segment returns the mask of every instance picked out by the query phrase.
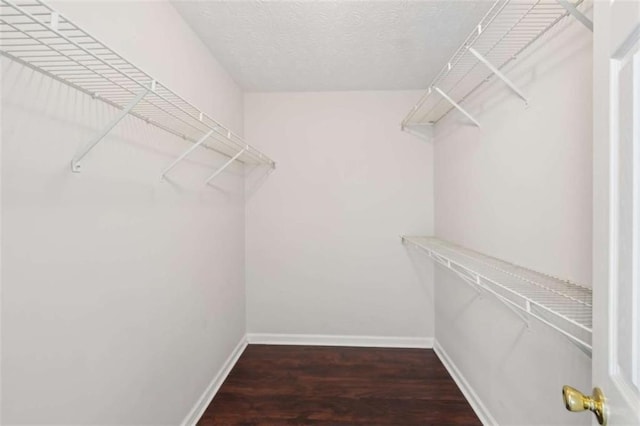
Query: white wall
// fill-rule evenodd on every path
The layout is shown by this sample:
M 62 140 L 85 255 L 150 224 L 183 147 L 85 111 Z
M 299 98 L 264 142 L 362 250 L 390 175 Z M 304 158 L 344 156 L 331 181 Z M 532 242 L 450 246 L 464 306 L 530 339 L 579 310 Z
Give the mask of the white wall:
M 576 21 L 566 20 L 505 71 L 530 97 L 528 109 L 497 80 L 466 105 L 483 126 L 479 129 L 457 124 L 461 116 L 454 112 L 436 129 L 435 158 L 436 236 L 508 261 L 591 286 L 592 60 L 592 35 Z M 590 424 L 591 416 L 567 413 L 561 401 L 561 385 L 568 384 L 583 389 L 590 389 L 591 359 L 559 335 L 534 322 L 528 332 L 519 318 L 493 300 L 475 298 L 475 293 L 466 284 L 446 271 L 438 269 L 436 273 L 436 338 L 498 423 L 506 425 Z
M 592 46 L 590 33 L 573 20 L 563 22 L 509 68 L 507 74 L 529 97 L 529 107 L 497 81 L 475 98 L 468 108 L 480 122 L 481 128 L 456 124 L 461 115 L 452 112 L 436 130 L 435 170 L 436 224 L 439 236 L 485 253 L 589 286 L 591 282 L 591 173 L 592 145 L 591 110 Z
M 277 171 L 255 192 L 249 191 L 247 202 L 247 286 L 248 332 L 260 333 L 348 336 L 410 337 L 433 337 L 433 305 L 432 290 L 426 280 L 421 280 L 399 238 L 401 234 L 432 234 L 432 146 L 400 132 L 399 123 L 420 92 L 342 92 L 246 94 L 245 99 L 245 134 L 249 143 L 260 141 L 264 149 L 279 160 Z
M 590 388 L 590 360 L 562 338 L 535 323 L 525 332 L 520 320 L 489 299 L 475 299 L 467 285 L 439 269 L 435 275 L 437 303 L 434 308 L 430 265 L 400 245 L 399 234 L 432 235 L 435 178 L 436 235 L 528 267 L 591 284 L 591 39 L 577 23 L 506 72 L 530 94 L 531 106 L 527 109 L 495 83 L 470 106 L 484 126 L 481 130 L 458 126 L 441 126 L 435 146 L 399 132 L 398 123 L 420 95 L 416 92 L 364 92 L 247 94 L 244 99 L 246 138 L 280 162 L 275 174 L 248 179 L 246 229 L 247 328 L 250 333 L 396 337 L 436 337 L 500 424 L 587 424 L 591 417 L 566 413 L 559 398 L 562 383 L 585 389 Z M 217 181 L 217 188 L 204 188 L 201 181 L 222 158 L 203 151 L 173 173 L 171 182 L 159 182 L 159 171 L 188 144 L 129 117 L 86 158 L 81 175 L 69 173 L 69 162 L 76 150 L 113 114 L 114 110 L 8 60 L 2 58 L 2 369 L 3 423 L 174 424 L 182 421 L 245 332 L 245 226 L 242 169 L 237 167 Z M 235 131 L 243 132 L 243 96 L 236 86 L 167 2 L 54 2 L 54 6 Z
M 190 144 L 129 116 L 85 158 L 81 175 L 69 172 L 72 155 L 115 113 L 113 109 L 29 69 L 2 58 L 2 368 L 3 424 L 178 424 L 183 420 L 245 333 L 244 244 L 244 185 L 241 167 L 233 168 L 216 182 L 217 188 L 203 187 L 204 177 L 227 158 L 202 150 L 173 172 L 171 182 L 160 182 L 160 170 Z M 55 2 L 55 7 L 192 102 L 239 133 L 243 127 L 242 94 L 168 2 Z

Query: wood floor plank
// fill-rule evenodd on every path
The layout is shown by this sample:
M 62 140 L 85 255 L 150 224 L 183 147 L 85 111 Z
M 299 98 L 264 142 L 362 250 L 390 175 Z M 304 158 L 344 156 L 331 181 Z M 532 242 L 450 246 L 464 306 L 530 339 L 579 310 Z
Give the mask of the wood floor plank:
M 198 426 L 274 425 L 477 425 L 481 423 L 446 370 L 432 350 L 418 349 L 368 348 L 260 345 L 249 345 L 199 422 Z

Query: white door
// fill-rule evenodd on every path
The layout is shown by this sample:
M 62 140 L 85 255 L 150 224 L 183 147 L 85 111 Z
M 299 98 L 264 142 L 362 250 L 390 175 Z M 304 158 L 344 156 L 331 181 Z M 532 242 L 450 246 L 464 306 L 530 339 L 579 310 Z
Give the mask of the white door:
M 592 384 L 603 391 L 606 399 L 606 409 L 609 426 L 640 425 L 640 0 L 596 0 L 594 6 L 594 238 L 594 263 L 593 359 Z

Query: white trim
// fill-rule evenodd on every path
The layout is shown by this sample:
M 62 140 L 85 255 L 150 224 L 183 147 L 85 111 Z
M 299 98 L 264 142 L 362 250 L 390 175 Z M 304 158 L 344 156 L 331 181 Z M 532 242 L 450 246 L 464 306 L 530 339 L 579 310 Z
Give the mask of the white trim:
M 433 348 L 434 339 L 431 337 L 406 337 L 384 336 L 363 336 L 339 335 L 288 334 L 248 333 L 246 338 L 250 344 L 298 345 L 327 346 L 377 347 L 418 348 Z
M 211 402 L 232 369 L 248 345 L 247 337 L 245 334 L 241 339 L 235 348 L 229 356 L 222 367 L 207 387 L 202 395 L 181 423 L 182 426 L 194 426 L 198 421 Z
M 434 351 L 453 379 L 482 423 L 486 426 L 497 426 L 498 423 L 481 400 L 478 395 L 473 389 L 436 339 L 433 346 Z

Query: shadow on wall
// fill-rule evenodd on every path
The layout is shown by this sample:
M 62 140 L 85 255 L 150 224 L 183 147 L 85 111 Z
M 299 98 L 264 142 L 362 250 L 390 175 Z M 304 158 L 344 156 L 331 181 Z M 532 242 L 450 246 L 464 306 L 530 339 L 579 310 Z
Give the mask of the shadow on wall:
M 569 17 L 552 28 L 529 47 L 518 57 L 501 70 L 514 84 L 524 92 L 530 102 L 535 101 L 535 93 L 526 92 L 531 85 L 547 74 L 552 74 L 570 62 L 585 49 L 591 48 L 592 40 L 590 33 L 583 25 Z M 519 107 L 526 110 L 529 106 L 508 89 L 503 81 L 491 74 L 488 81 L 484 84 L 468 99 L 462 103 L 463 107 L 475 117 L 493 109 L 499 104 L 512 100 L 517 100 Z M 434 139 L 445 138 L 455 132 L 459 127 L 476 127 L 453 108 L 451 112 L 445 116 L 435 125 Z M 564 43 L 557 43 L 550 47 L 554 38 L 562 39 Z M 526 62 L 528 66 L 520 66 Z
M 210 150 L 195 150 L 191 159 L 172 170 L 169 181 L 160 179 L 161 171 L 192 144 L 134 117 L 127 117 L 85 157 L 81 174 L 70 171 L 71 158 L 117 113 L 114 107 L 3 57 L 0 61 L 2 76 L 2 273 L 3 309 L 3 356 L 3 395 L 8 409 L 3 411 L 3 424 L 163 424 L 178 424 L 220 369 L 244 332 L 244 188 L 242 164 L 232 165 L 215 179 L 215 188 L 204 184 L 206 178 L 229 159 Z M 42 346 L 47 346 L 47 357 L 40 356 Z M 100 387 L 100 395 L 85 391 Z M 108 410 L 105 400 L 119 409 Z
M 544 330 L 548 325 L 544 324 L 533 317 L 525 316 L 515 311 L 507 304 L 498 299 L 496 296 L 466 282 L 454 272 L 437 264 L 430 259 L 426 258 L 426 262 L 432 264 L 434 268 L 439 268 L 438 276 L 446 275 L 448 280 L 453 280 L 468 289 L 462 292 L 466 297 L 459 297 L 459 302 L 453 310 L 447 313 L 447 323 L 452 327 L 458 327 L 458 331 L 461 331 L 459 323 L 465 323 L 465 317 L 471 310 L 479 308 L 478 306 L 472 306 L 477 303 L 481 305 L 491 304 L 491 309 L 502 310 L 506 315 L 510 315 L 513 323 L 512 332 L 512 343 L 504 354 L 503 358 L 498 362 L 501 364 L 507 360 L 510 354 L 525 334 L 540 327 Z M 574 345 L 582 351 L 585 350 L 578 345 Z M 590 359 L 590 355 L 585 352 L 585 356 Z M 413 250 L 419 253 L 419 248 Z M 480 307 L 480 309 L 488 309 L 485 307 Z
M 250 167 L 245 166 L 245 197 L 248 199 L 252 197 L 262 186 L 266 181 L 271 174 L 275 171 L 275 166 L 273 167 L 265 165 L 258 164 L 254 164 L 249 166 Z
M 585 388 L 590 388 L 590 371 L 591 359 L 563 336 L 533 318 L 526 322 L 495 298 L 478 294 L 454 273 L 443 268 L 435 267 L 435 288 L 438 295 L 436 306 L 436 340 L 444 349 L 489 413 L 502 424 L 555 425 L 570 425 L 587 424 L 588 417 L 582 418 L 566 411 L 562 403 L 561 389 L 564 384 L 577 383 Z M 514 395 L 520 396 L 514 401 Z M 547 409 L 538 410 L 541 406 Z
M 422 251 L 413 245 L 403 244 L 418 278 L 422 288 L 427 297 L 430 302 L 435 303 L 434 276 L 434 262 Z
M 20 135 L 25 155 L 30 148 L 43 156 L 35 159 L 31 153 L 29 164 L 34 168 L 47 169 L 50 176 L 58 176 L 61 180 L 55 184 L 49 181 L 47 185 L 57 187 L 78 176 L 70 172 L 70 162 L 75 153 L 98 133 L 117 114 L 118 109 L 112 106 L 7 58 L 2 58 L 2 101 L 5 108 L 18 116 L 17 120 L 3 120 L 3 136 Z M 232 164 L 206 186 L 204 180 L 231 158 L 205 146 L 195 151 L 162 179 L 160 171 L 193 144 L 132 116 L 127 116 L 83 159 L 84 169 L 80 174 L 86 179 L 117 180 L 127 181 L 134 187 L 153 191 L 161 189 L 160 182 L 176 194 L 195 196 L 202 201 L 203 190 L 211 190 L 224 195 L 227 200 L 237 191 L 228 182 L 243 177 L 244 167 L 241 163 Z M 24 131 L 41 125 L 43 120 L 55 126 L 60 130 L 48 133 L 46 141 L 30 136 Z

